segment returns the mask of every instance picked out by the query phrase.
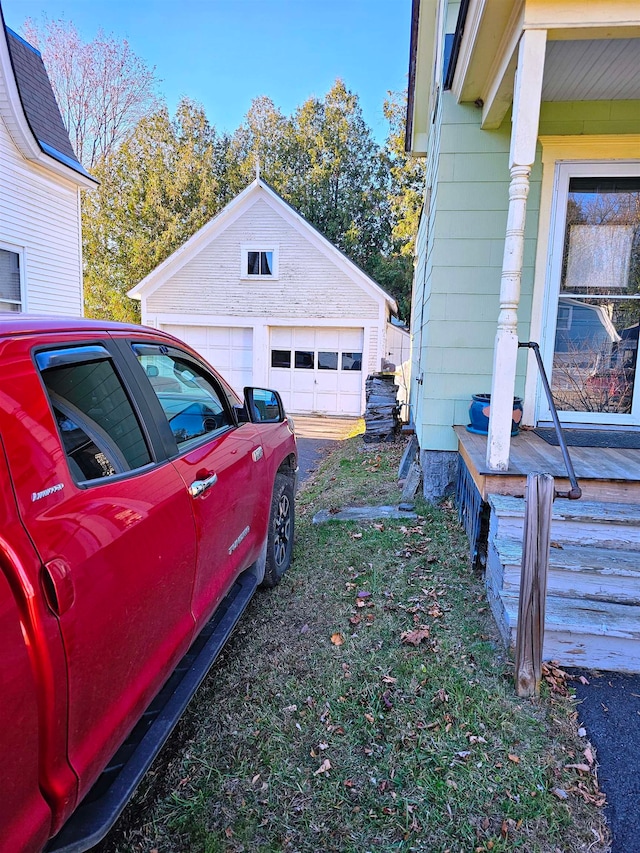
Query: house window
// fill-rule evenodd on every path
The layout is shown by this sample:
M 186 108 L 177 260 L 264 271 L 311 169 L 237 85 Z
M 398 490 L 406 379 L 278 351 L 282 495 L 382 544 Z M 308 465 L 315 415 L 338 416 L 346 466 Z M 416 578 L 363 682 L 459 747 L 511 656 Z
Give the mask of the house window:
M 19 252 L 0 247 L 0 311 L 20 312 L 22 308 L 21 281 L 21 257 Z
M 241 278 L 278 278 L 278 249 L 272 246 L 243 245 L 241 255 Z

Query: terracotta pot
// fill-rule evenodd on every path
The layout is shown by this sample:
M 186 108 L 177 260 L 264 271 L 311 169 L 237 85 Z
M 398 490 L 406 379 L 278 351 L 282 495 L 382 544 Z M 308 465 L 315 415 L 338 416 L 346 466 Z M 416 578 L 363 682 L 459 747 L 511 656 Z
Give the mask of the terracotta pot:
M 486 435 L 488 432 L 491 394 L 473 394 L 472 401 L 469 409 L 470 423 L 466 426 L 469 432 Z M 512 419 L 512 428 L 511 435 L 514 436 L 518 434 L 523 412 L 522 398 L 514 397 Z

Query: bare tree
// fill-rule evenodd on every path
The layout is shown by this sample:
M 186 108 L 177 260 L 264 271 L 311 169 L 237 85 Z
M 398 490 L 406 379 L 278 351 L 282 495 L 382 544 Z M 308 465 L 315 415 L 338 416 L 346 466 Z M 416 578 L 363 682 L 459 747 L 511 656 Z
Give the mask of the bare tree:
M 113 152 L 142 117 L 151 113 L 157 106 L 155 69 L 149 69 L 142 59 L 135 54 L 126 40 L 118 41 L 111 35 L 106 35 L 100 30 L 92 42 L 83 42 L 73 24 L 64 20 L 44 20 L 42 25 L 28 18 L 23 27 L 25 36 L 41 53 L 61 111 L 62 117 L 77 155 L 85 167 L 91 169 L 97 161 Z

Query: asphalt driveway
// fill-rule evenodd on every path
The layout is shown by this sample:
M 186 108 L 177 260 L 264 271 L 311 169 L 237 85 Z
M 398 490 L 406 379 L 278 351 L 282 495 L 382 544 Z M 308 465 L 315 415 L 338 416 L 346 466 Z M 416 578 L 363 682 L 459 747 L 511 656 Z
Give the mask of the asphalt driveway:
M 604 810 L 612 832 L 611 853 L 638 853 L 640 849 L 640 773 L 638 769 L 638 745 L 640 741 L 640 675 L 626 675 L 609 672 L 597 673 L 586 671 L 571 670 L 575 674 L 584 675 L 589 684 L 575 683 L 577 696 L 579 703 L 577 708 L 579 719 L 596 750 L 599 786 L 608 799 Z

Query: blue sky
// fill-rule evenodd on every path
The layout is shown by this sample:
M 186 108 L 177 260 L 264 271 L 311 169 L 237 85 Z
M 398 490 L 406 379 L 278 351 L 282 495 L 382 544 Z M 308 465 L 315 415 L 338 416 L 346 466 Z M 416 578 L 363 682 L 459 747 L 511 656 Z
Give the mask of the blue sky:
M 287 115 L 311 95 L 323 96 L 338 76 L 359 96 L 365 119 L 380 143 L 388 130 L 381 111 L 388 90 L 404 90 L 408 72 L 411 0 L 177 0 L 1 0 L 6 24 L 19 33 L 26 17 L 70 20 L 86 41 L 94 37 L 99 27 L 119 39 L 127 39 L 135 52 L 154 68 L 161 81 L 159 91 L 173 111 L 181 96 L 187 96 L 203 104 L 208 117 L 218 130 L 232 132 L 241 122 L 254 97 L 267 94 Z

